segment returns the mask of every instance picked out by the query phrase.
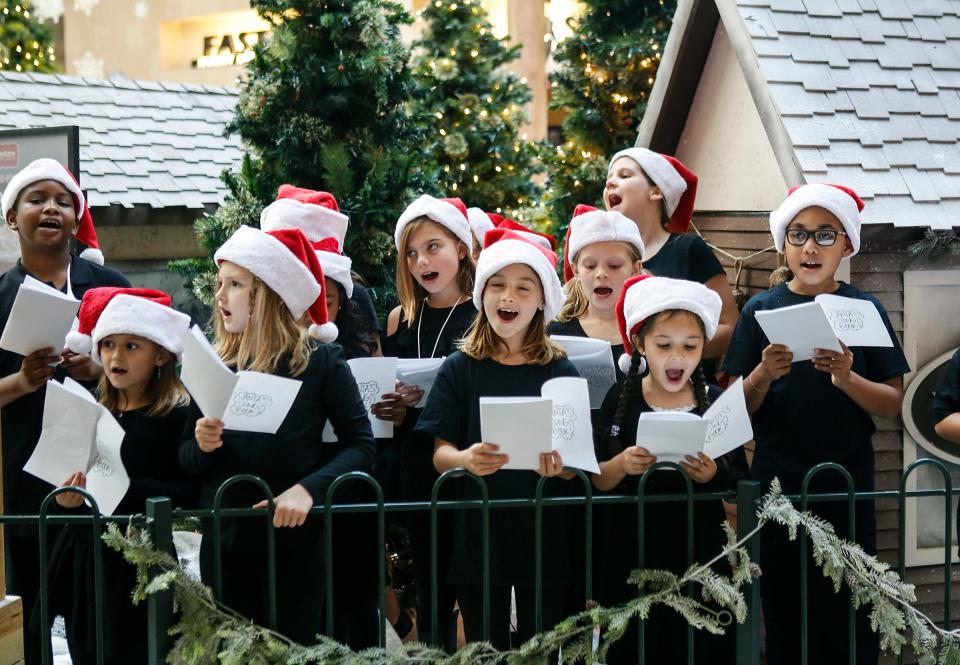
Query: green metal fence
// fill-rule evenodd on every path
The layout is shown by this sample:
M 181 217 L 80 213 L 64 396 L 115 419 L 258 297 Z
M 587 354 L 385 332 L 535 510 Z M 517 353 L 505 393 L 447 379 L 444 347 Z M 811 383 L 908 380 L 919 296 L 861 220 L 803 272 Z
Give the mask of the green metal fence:
M 549 479 L 541 478 L 532 499 L 490 499 L 484 480 L 458 469 L 443 473 L 435 483 L 430 502 L 385 502 L 381 486 L 367 473 L 355 472 L 338 477 L 329 487 L 324 504 L 313 507 L 311 518 L 325 521 L 325 582 L 326 634 L 333 634 L 335 612 L 332 522 L 349 514 L 376 513 L 377 551 L 384 552 L 387 514 L 430 512 L 432 598 L 419 600 L 431 603 L 432 635 L 438 640 L 438 528 L 440 511 L 478 510 L 482 513 L 482 562 L 483 638 L 490 635 L 490 572 L 489 535 L 491 511 L 534 508 L 536 632 L 542 631 L 543 535 L 543 508 L 554 506 L 580 507 L 584 512 L 584 602 L 592 597 L 593 588 L 593 507 L 623 503 L 637 505 L 637 567 L 644 567 L 644 505 L 668 502 L 685 502 L 687 515 L 686 544 L 683 553 L 688 567 L 693 561 L 693 502 L 725 499 L 735 502 L 738 510 L 737 533 L 742 538 L 757 528 L 757 510 L 762 494 L 761 485 L 752 481 L 740 481 L 734 493 L 696 493 L 689 477 L 676 464 L 660 463 L 651 468 L 640 480 L 636 496 L 594 495 L 589 477 L 581 471 L 573 470 L 583 491 L 579 496 L 545 497 L 542 492 Z M 209 519 L 214 550 L 213 592 L 218 599 L 223 595 L 221 524 L 224 519 L 263 519 L 267 546 L 268 628 L 277 627 L 276 580 L 277 559 L 271 509 L 222 508 L 224 494 L 240 483 L 259 487 L 265 499 L 274 499 L 264 480 L 250 474 L 229 478 L 217 491 L 212 510 L 173 510 L 170 499 L 160 497 L 148 500 L 143 515 L 102 517 L 92 496 L 80 489 L 93 508 L 88 514 L 76 515 L 50 512 L 55 495 L 69 490 L 61 487 L 47 495 L 37 516 L 0 515 L 0 524 L 35 525 L 39 530 L 40 565 L 45 572 L 50 547 L 48 533 L 50 524 L 90 524 L 94 563 L 97 664 L 103 663 L 102 544 L 98 536 L 107 523 L 132 524 L 148 529 L 157 548 L 173 551 L 173 522 L 186 518 Z M 899 574 L 905 576 L 905 510 L 907 498 L 942 497 L 946 503 L 945 520 L 943 626 L 951 625 L 952 486 L 949 471 L 939 460 L 919 459 L 904 470 L 897 490 L 854 492 L 852 476 L 837 464 L 822 464 L 811 469 L 804 480 L 801 494 L 790 497 L 803 509 L 820 502 L 846 502 L 852 538 L 857 500 L 897 499 L 899 507 Z M 760 577 L 744 589 L 748 611 L 745 623 L 729 627 L 736 632 L 736 665 L 759 665 L 761 653 Z M 172 591 L 152 594 L 147 602 L 149 665 L 163 664 L 172 642 L 168 632 L 174 621 Z M 684 476 L 686 490 L 683 494 L 649 495 L 645 491 L 650 476 L 665 469 L 678 470 Z M 907 490 L 908 479 L 920 466 L 934 466 L 943 476 L 944 488 Z M 816 495 L 808 491 L 811 481 L 819 474 L 830 471 L 841 474 L 847 485 L 847 491 Z M 473 500 L 440 500 L 441 488 L 453 480 L 477 483 L 481 498 Z M 371 489 L 376 500 L 362 503 L 336 503 L 336 498 L 344 486 L 359 484 Z M 808 664 L 807 597 L 803 592 L 797 600 L 801 609 L 802 663 Z M 50 625 L 49 579 L 42 575 L 39 606 L 41 625 Z M 384 617 L 386 562 L 382 556 L 377 570 L 380 618 Z M 803 588 L 809 575 L 806 537 L 802 534 L 799 571 Z M 753 562 L 763 565 L 759 533 L 745 543 Z M 42 637 L 43 665 L 52 663 L 49 634 Z M 688 663 L 694 663 L 693 628 L 687 630 Z M 850 639 L 849 663 L 856 663 L 856 640 Z M 644 627 L 641 623 L 638 639 L 643 664 Z M 852 636 L 855 612 L 849 608 L 849 629 Z M 384 625 L 380 620 L 379 643 L 384 644 Z M 24 608 L 24 615 L 29 618 L 32 608 Z M 783 528 L 772 524 L 764 528 Z

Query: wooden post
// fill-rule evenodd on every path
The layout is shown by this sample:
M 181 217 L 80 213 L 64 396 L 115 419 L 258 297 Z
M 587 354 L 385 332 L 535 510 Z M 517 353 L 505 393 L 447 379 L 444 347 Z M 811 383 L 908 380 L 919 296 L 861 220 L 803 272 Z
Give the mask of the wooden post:
M 0 523 L 0 665 L 23 665 L 24 652 L 23 613 L 21 598 L 14 596 L 7 596 L 5 580 L 5 561 L 3 535 L 3 525 Z M 4 513 L 3 500 L 3 475 L 2 452 L 2 439 L 0 439 L 0 514 Z

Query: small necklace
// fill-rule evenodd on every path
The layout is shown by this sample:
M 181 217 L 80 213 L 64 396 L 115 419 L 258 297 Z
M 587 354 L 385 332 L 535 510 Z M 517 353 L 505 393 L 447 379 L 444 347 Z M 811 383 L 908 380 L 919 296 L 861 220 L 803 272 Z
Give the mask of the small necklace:
M 450 310 L 438 334 L 430 356 L 431 360 L 434 357 L 441 337 L 445 328 L 451 317 L 453 312 L 462 302 L 464 296 L 461 295 L 454 306 Z M 420 316 L 418 321 L 417 334 L 418 358 L 422 358 L 421 345 L 421 330 L 424 311 L 429 297 L 426 297 L 421 308 Z

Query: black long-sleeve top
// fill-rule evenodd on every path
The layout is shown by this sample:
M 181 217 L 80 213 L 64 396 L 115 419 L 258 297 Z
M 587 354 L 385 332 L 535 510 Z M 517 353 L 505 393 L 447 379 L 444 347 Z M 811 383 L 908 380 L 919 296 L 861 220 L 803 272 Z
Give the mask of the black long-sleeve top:
M 266 481 L 275 497 L 299 483 L 312 495 L 315 505 L 325 503 L 327 489 L 335 478 L 350 471 L 369 471 L 375 459 L 376 450 L 371 428 L 354 379 L 338 345 L 321 345 L 313 351 L 307 369 L 294 379 L 302 381 L 302 386 L 290 410 L 276 434 L 271 434 L 225 430 L 222 437 L 223 445 L 211 453 L 201 452 L 194 435 L 196 421 L 203 416 L 195 405 L 184 429 L 180 451 L 180 463 L 184 470 L 199 477 L 201 485 L 200 502 L 201 507 L 212 507 L 217 490 L 226 479 L 239 474 L 254 474 Z M 261 489 L 245 483 L 231 488 L 224 497 L 222 507 L 250 507 L 264 498 Z M 294 546 L 310 536 L 306 527 L 278 531 L 277 547 Z M 242 547 L 238 533 L 224 520 L 224 546 Z M 322 443 L 322 431 L 327 418 L 332 422 L 338 443 Z M 256 527 L 249 535 L 259 542 L 264 542 L 261 521 L 247 518 L 246 522 Z M 290 371 L 284 366 L 276 375 L 290 377 Z

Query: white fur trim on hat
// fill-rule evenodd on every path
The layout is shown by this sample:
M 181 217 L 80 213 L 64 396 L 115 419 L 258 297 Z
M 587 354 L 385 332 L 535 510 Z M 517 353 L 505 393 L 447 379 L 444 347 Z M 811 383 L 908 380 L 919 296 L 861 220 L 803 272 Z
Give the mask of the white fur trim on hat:
M 322 268 L 324 276 L 329 278 L 339 283 L 344 288 L 347 299 L 352 298 L 353 292 L 353 282 L 351 270 L 352 262 L 349 257 L 322 250 L 316 252 L 317 256 Z
M 78 221 L 86 205 L 82 190 L 63 165 L 54 159 L 46 158 L 40 158 L 30 163 L 20 171 L 9 181 L 0 198 L 0 215 L 5 220 L 9 210 L 13 208 L 20 193 L 28 186 L 36 182 L 47 180 L 53 180 L 64 186 L 74 197 L 79 206 L 76 212 Z
M 275 201 L 262 210 L 259 227 L 264 231 L 271 231 L 292 228 L 301 229 L 311 243 L 318 242 L 324 238 L 331 237 L 336 239 L 339 247 L 342 251 L 349 222 L 347 215 L 321 205 L 304 203 L 290 198 L 283 198 Z
M 779 207 L 770 213 L 770 229 L 778 252 L 783 253 L 786 229 L 796 216 L 803 210 L 810 207 L 821 207 L 833 214 L 841 223 L 852 245 L 854 255 L 860 250 L 860 228 L 861 224 L 859 210 L 856 202 L 848 193 L 827 184 L 813 183 L 799 187 L 783 201 Z
M 469 224 L 474 236 L 481 247 L 483 246 L 485 233 L 494 228 L 494 223 L 486 213 L 481 208 L 467 208 Z
M 468 220 L 458 208 L 451 203 L 423 194 L 407 207 L 398 219 L 395 234 L 395 243 L 398 251 L 402 251 L 400 244 L 406 224 L 420 217 L 426 217 L 443 226 L 452 233 L 470 249 L 474 238 Z
M 91 342 L 90 355 L 92 360 L 102 366 L 98 351 L 99 343 L 106 337 L 116 334 L 126 334 L 139 336 L 151 340 L 174 355 L 179 359 L 182 355 L 185 337 L 190 328 L 190 317 L 168 306 L 135 295 L 119 294 L 110 300 L 100 315 L 90 338 Z
M 644 244 L 637 225 L 618 211 L 593 210 L 573 217 L 570 223 L 570 233 L 566 249 L 566 254 L 571 262 L 584 247 L 595 243 L 612 241 L 623 242 L 633 245 L 639 253 L 642 259 L 645 252 Z
M 711 339 L 716 332 L 722 307 L 721 298 L 715 291 L 697 282 L 661 277 L 651 277 L 639 281 L 629 286 L 624 298 L 623 314 L 628 336 L 637 325 L 650 317 L 667 310 L 680 309 L 688 311 L 699 317 L 703 322 L 707 340 Z
M 321 286 L 308 267 L 301 261 L 279 240 L 261 230 L 243 225 L 216 251 L 214 258 L 217 264 L 223 261 L 230 261 L 250 271 L 281 297 L 295 319 L 300 319 L 321 294 Z
M 505 267 L 514 264 L 525 264 L 532 268 L 540 279 L 544 295 L 545 306 L 544 311 L 545 321 L 552 321 L 562 309 L 566 299 L 555 268 L 541 251 L 528 242 L 515 239 L 504 239 L 491 244 L 485 248 L 478 259 L 473 297 L 474 304 L 478 311 L 483 311 L 483 291 L 489 278 Z
M 610 160 L 608 171 L 619 158 L 628 157 L 637 163 L 660 190 L 663 194 L 668 216 L 672 216 L 687 188 L 687 183 L 668 160 L 661 155 L 646 148 L 638 147 L 632 147 L 617 152 Z

